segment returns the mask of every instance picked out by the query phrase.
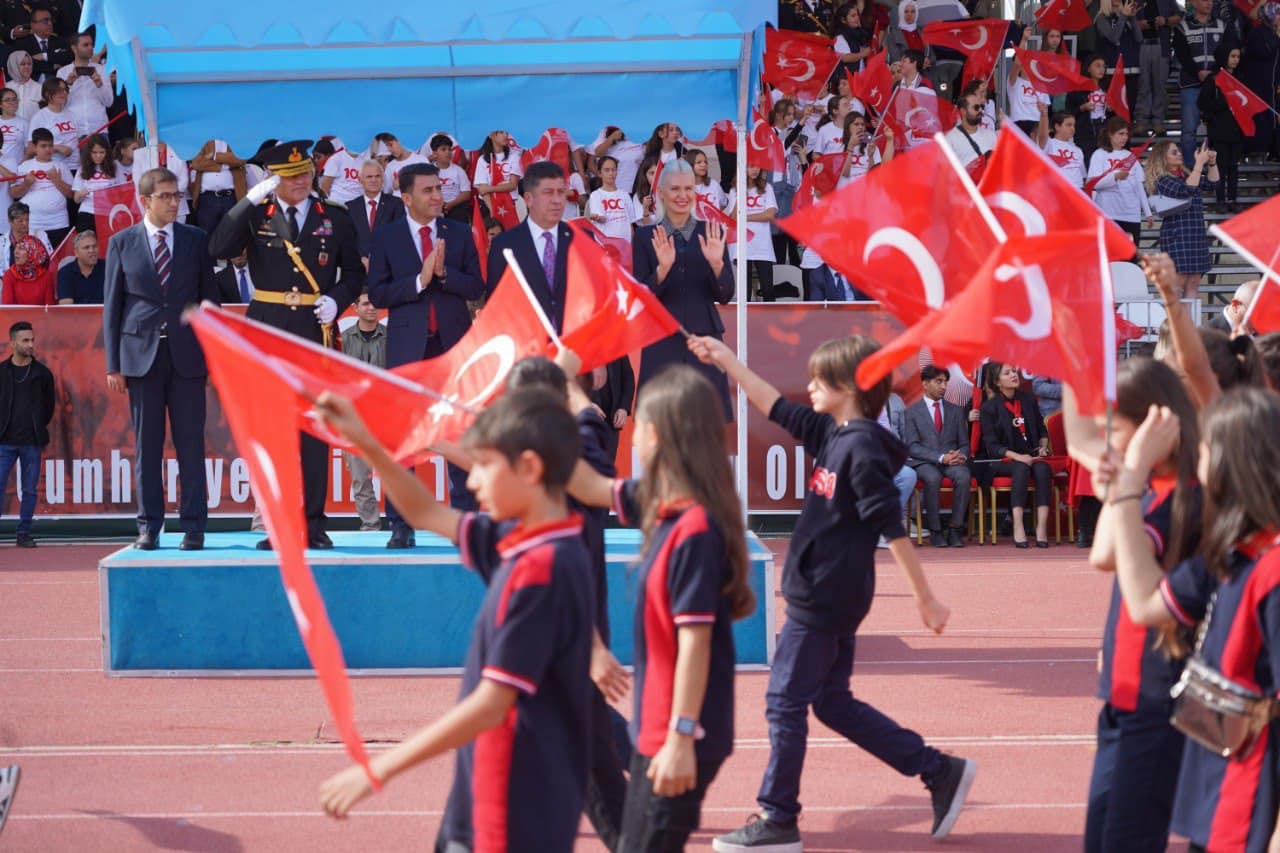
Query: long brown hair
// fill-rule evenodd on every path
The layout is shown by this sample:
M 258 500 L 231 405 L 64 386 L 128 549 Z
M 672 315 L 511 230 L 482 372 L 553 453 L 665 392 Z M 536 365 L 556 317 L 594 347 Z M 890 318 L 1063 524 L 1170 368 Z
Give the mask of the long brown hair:
M 642 510 L 646 549 L 654 529 L 660 500 L 671 495 L 687 496 L 696 502 L 719 527 L 725 538 L 725 558 L 731 574 L 721 593 L 728 599 L 733 618 L 742 619 L 755 610 L 755 598 L 748 582 L 748 559 L 743 520 L 725 442 L 725 421 L 718 406 L 708 403 L 717 397 L 709 381 L 692 367 L 679 365 L 668 368 L 644 386 L 639 395 L 635 420 L 652 424 L 658 437 L 657 448 L 641 482 L 638 497 Z
M 1280 527 L 1280 479 L 1275 475 L 1280 468 L 1280 395 L 1254 387 L 1238 387 L 1225 393 L 1203 416 L 1203 434 L 1208 450 L 1208 481 L 1204 485 L 1204 524 L 1202 551 L 1210 571 L 1221 579 L 1230 576 L 1229 552 L 1251 534 L 1270 527 Z
M 1199 331 L 1212 369 L 1223 392 L 1240 385 L 1253 386 L 1263 386 L 1265 381 L 1260 358 L 1250 337 L 1246 335 L 1231 338 L 1228 334 L 1217 329 L 1201 327 Z

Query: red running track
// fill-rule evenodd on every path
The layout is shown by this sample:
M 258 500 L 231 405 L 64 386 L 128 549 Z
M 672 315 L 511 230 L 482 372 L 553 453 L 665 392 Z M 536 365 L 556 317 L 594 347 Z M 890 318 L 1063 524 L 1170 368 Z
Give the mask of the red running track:
M 42 545 L 36 553 L 0 550 L 0 763 L 21 763 L 23 783 L 0 842 L 3 851 L 172 850 L 212 851 L 429 850 L 451 778 L 452 762 L 444 758 L 412 772 L 366 803 L 345 824 L 329 821 L 317 810 L 317 785 L 344 765 L 316 683 L 306 679 L 178 679 L 106 678 L 102 673 L 96 560 L 115 547 Z M 938 638 L 922 630 L 903 577 L 881 551 L 878 599 L 860 637 L 854 691 L 941 748 L 977 759 L 981 767 L 969 803 L 945 849 L 960 851 L 1074 851 L 1080 848 L 1096 711 L 1096 656 L 1111 580 L 1088 568 L 1082 552 L 1066 545 L 1029 554 L 1005 545 L 921 552 L 936 593 L 954 609 L 947 633 Z M 931 818 L 927 794 L 917 780 L 903 778 L 813 721 L 804 781 L 802 826 L 807 851 L 937 849 L 927 836 Z M 768 751 L 764 707 L 765 673 L 743 673 L 737 679 L 737 747 L 708 795 L 701 832 L 690 849 L 708 850 L 710 836 L 737 826 L 749 815 Z M 398 740 L 454 702 L 458 683 L 453 677 L 358 678 L 353 689 L 363 735 L 373 741 Z M 584 821 L 579 850 L 601 850 Z M 769 543 L 781 553 L 786 540 Z

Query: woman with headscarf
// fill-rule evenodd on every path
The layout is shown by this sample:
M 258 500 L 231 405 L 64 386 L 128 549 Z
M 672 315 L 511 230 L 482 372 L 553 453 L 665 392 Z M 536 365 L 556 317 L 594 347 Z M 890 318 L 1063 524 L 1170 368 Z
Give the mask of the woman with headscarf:
M 15 247 L 15 262 L 4 274 L 2 287 L 0 287 L 0 303 L 7 305 L 56 305 L 54 279 L 50 272 L 49 254 L 42 243 L 30 234 L 19 240 Z
M 918 8 L 915 0 L 902 0 L 898 7 L 896 20 L 891 23 L 885 45 L 888 52 L 888 59 L 890 63 L 898 61 L 906 50 L 913 49 L 925 52 L 926 47 L 918 30 Z
M 17 115 L 27 121 L 41 108 L 42 93 L 41 84 L 32 78 L 33 62 L 29 53 L 24 50 L 15 50 L 9 55 L 6 66 L 6 87 L 16 92 L 19 99 Z
M 1245 84 L 1274 110 L 1280 109 L 1280 2 L 1267 2 L 1259 9 L 1257 23 L 1249 31 L 1240 67 L 1241 82 Z M 1254 116 L 1256 135 L 1246 142 L 1246 149 L 1250 155 L 1280 160 L 1280 135 L 1277 131 L 1277 120 L 1274 112 L 1262 112 Z

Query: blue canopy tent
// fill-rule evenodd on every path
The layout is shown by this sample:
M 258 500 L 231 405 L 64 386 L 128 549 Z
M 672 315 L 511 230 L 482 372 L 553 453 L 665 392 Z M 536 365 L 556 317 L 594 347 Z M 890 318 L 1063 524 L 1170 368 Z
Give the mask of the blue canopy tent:
M 606 124 L 621 126 L 631 138 L 644 139 L 657 124 L 673 120 L 695 138 L 723 117 L 737 121 L 739 151 L 746 151 L 745 133 L 763 49 L 762 26 L 776 19 L 777 0 L 525 0 L 385 0 L 365 5 L 351 0 L 316 0 L 276 7 L 249 0 L 175 4 L 168 0 L 85 0 L 81 29 L 93 25 L 122 86 L 126 87 L 151 144 L 160 138 L 189 158 L 210 138 L 224 139 L 244 157 L 264 138 L 311 138 L 331 132 L 358 150 L 378 132 L 390 131 L 415 147 L 434 131 L 450 131 L 465 146 L 475 148 L 492 129 L 505 129 L 529 146 L 549 126 L 564 127 L 580 143 L 590 142 Z M 746 356 L 745 303 L 739 300 L 737 329 L 740 356 Z M 746 399 L 738 394 L 738 447 L 745 449 Z M 740 458 L 737 470 L 741 494 L 746 495 L 746 462 Z M 737 293 L 746 294 L 745 264 L 738 264 Z M 745 185 L 745 158 L 738 157 L 738 184 Z M 739 246 L 746 242 L 745 216 L 738 221 Z

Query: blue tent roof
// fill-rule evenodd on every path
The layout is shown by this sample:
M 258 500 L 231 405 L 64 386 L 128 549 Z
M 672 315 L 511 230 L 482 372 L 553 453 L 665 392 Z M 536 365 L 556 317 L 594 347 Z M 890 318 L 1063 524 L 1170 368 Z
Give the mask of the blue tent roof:
M 331 133 L 360 148 L 377 132 L 389 130 L 415 146 L 436 130 L 450 131 L 466 146 L 475 148 L 489 131 L 502 127 L 530 145 L 547 126 L 565 127 L 579 142 L 588 143 L 605 124 L 617 124 L 641 139 L 658 123 L 676 120 L 692 137 L 720 118 L 739 118 L 749 90 L 741 75 L 761 48 L 751 34 L 776 14 L 776 0 L 682 0 L 678 3 L 632 0 L 475 0 L 454 3 L 395 0 L 366 4 L 344 0 L 319 0 L 268 8 L 259 0 L 174 5 L 170 0 L 86 0 L 82 25 L 95 24 L 113 65 L 147 127 L 188 157 L 209 138 L 227 139 L 238 152 L 253 151 L 263 137 L 291 138 Z

